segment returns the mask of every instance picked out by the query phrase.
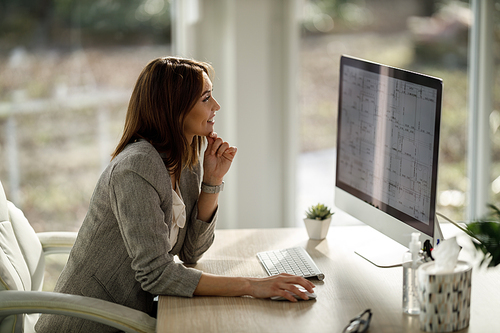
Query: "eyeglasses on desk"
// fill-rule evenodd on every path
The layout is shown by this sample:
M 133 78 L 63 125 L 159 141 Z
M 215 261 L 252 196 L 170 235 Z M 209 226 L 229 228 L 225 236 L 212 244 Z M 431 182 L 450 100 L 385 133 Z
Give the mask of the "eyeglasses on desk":
M 369 326 L 372 315 L 371 309 L 366 309 L 350 321 L 350 323 L 344 328 L 343 333 L 362 333 L 367 331 Z

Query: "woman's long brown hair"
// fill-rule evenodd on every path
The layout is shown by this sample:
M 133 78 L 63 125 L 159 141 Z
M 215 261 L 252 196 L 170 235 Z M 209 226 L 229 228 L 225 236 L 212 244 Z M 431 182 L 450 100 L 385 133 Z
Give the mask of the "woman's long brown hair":
M 195 135 L 192 143 L 188 143 L 183 132 L 185 117 L 194 106 L 202 94 L 203 84 L 203 72 L 210 76 L 212 68 L 209 64 L 188 59 L 166 57 L 153 60 L 143 69 L 137 81 L 130 100 L 126 116 L 123 134 L 120 141 L 112 155 L 113 159 L 124 149 L 126 145 L 139 139 L 144 139 L 148 141 L 161 153 L 165 153 L 164 162 L 170 174 L 174 175 L 177 181 L 180 177 L 181 172 L 184 167 L 191 167 L 198 162 L 198 156 L 204 138 Z

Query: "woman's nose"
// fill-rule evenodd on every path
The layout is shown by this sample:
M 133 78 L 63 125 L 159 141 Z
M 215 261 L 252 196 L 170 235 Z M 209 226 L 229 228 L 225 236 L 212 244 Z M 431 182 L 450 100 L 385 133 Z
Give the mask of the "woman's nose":
M 220 105 L 215 98 L 213 99 L 215 103 L 214 108 L 215 111 L 219 111 L 221 107 L 220 106 Z

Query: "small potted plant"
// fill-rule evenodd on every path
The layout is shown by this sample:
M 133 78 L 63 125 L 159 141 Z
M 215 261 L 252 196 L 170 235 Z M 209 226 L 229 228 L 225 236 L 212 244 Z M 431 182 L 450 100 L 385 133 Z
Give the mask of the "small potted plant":
M 328 232 L 331 220 L 333 213 L 328 207 L 323 204 L 319 203 L 310 207 L 306 211 L 306 217 L 304 220 L 305 225 L 310 239 L 321 240 L 325 238 Z

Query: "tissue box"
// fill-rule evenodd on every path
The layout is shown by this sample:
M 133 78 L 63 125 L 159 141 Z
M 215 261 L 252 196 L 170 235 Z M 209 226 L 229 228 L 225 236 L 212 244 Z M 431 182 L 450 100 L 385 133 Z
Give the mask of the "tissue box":
M 471 286 L 472 266 L 465 262 L 459 260 L 453 272 L 447 273 L 437 273 L 434 262 L 426 263 L 419 267 L 418 272 L 418 285 L 420 305 L 420 330 L 428 332 L 453 332 L 468 327 L 470 316 Z

